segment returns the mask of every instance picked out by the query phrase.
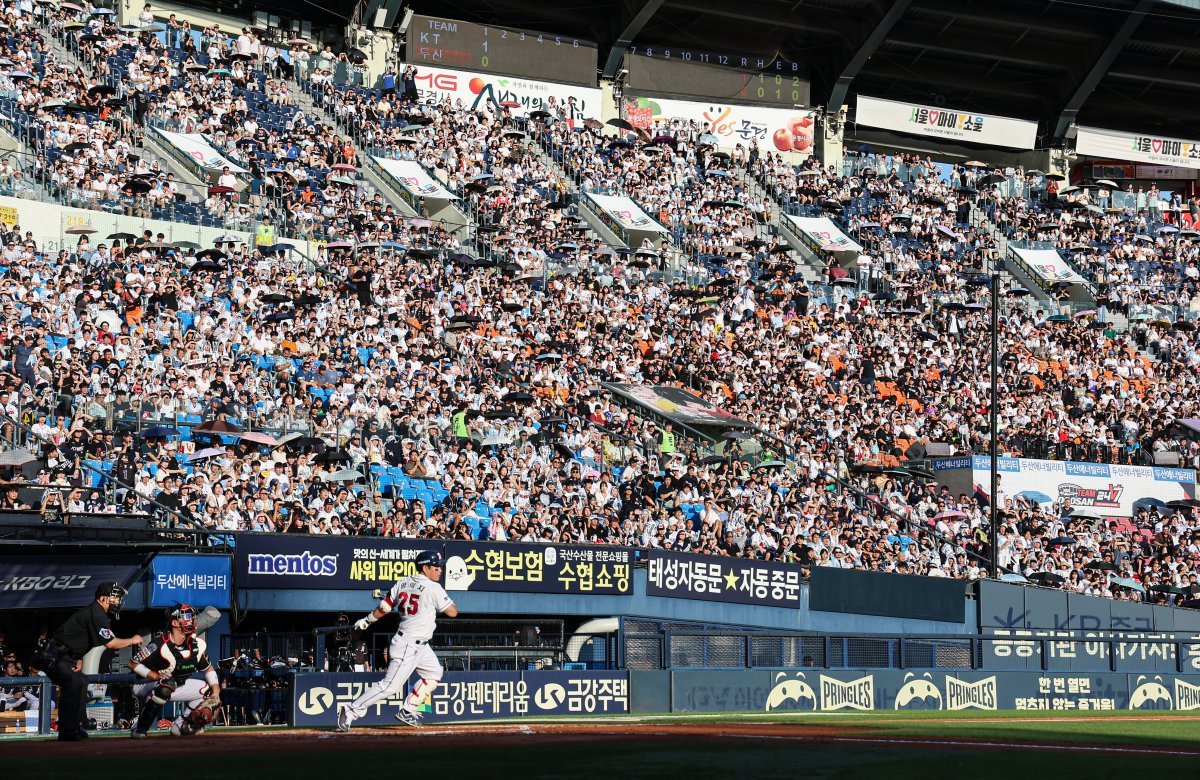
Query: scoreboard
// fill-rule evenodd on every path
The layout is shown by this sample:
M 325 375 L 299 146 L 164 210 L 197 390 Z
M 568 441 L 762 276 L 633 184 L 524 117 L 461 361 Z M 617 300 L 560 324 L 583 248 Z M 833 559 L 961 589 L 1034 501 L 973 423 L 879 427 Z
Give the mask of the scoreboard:
M 511 28 L 483 25 L 437 17 L 414 15 L 407 33 L 406 60 L 411 63 L 499 74 L 595 87 L 597 83 L 598 49 L 595 43 L 573 37 Z
M 641 96 L 676 96 L 684 98 L 701 98 L 731 103 L 759 105 L 790 109 L 798 105 L 809 105 L 811 89 L 806 73 L 800 65 L 776 60 L 770 62 L 731 55 L 702 54 L 652 47 L 632 46 L 625 59 L 627 92 Z

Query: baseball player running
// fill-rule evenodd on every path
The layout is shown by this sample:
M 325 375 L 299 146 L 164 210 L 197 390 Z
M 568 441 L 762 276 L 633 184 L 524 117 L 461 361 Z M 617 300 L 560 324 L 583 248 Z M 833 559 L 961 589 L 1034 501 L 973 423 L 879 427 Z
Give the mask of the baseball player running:
M 399 627 L 389 646 L 389 662 L 386 674 L 380 682 L 368 689 L 356 700 L 340 710 L 337 723 L 338 731 L 348 732 L 353 721 L 365 715 L 370 706 L 398 692 L 415 670 L 420 676 L 396 718 L 401 724 L 420 727 L 418 707 L 436 688 L 443 674 L 443 667 L 428 644 L 436 629 L 436 615 L 440 612 L 449 617 L 458 616 L 457 607 L 439 583 L 444 567 L 444 559 L 440 552 L 429 550 L 420 553 L 415 562 L 419 573 L 398 581 L 370 614 L 356 622 L 355 628 L 361 632 L 396 608 L 400 618 Z

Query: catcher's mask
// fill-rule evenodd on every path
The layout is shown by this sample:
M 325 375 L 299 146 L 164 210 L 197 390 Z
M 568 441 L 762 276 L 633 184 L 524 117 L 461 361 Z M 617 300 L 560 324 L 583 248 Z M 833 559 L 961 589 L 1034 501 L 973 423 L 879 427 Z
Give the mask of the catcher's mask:
M 179 623 L 181 631 L 187 636 L 193 635 L 196 631 L 196 617 L 194 608 L 187 604 L 178 604 L 167 610 L 166 616 L 168 624 L 177 620 Z

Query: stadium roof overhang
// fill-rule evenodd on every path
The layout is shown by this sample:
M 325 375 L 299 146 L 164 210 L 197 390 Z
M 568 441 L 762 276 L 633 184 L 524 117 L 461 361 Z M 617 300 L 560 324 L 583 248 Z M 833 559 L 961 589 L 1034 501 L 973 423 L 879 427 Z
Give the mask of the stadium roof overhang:
M 1200 119 L 1200 4 L 1197 0 L 1089 0 L 1085 3 L 1047 0 L 773 0 L 561 0 L 407 0 L 416 11 L 465 20 L 570 34 L 593 40 L 600 44 L 600 69 L 613 73 L 624 43 L 694 48 L 804 61 L 810 69 L 813 103 L 837 106 L 857 92 L 1040 121 L 1039 146 L 1050 146 L 1072 123 L 1189 137 L 1188 125 Z M 349 15 L 354 3 L 340 0 L 326 8 Z

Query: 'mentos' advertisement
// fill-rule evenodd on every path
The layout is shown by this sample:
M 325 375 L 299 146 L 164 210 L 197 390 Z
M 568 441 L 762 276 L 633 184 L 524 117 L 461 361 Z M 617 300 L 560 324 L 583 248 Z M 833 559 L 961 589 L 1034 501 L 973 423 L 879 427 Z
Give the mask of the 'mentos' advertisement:
M 657 98 L 638 97 L 627 100 L 624 106 L 624 118 L 635 126 L 646 130 L 653 135 L 655 127 L 664 126 L 669 129 L 671 123 L 678 120 L 682 123 L 694 122 L 717 137 L 719 147 L 732 148 L 739 144 L 748 148 L 751 141 L 756 141 L 765 152 L 767 143 L 771 143 L 777 151 L 811 154 L 816 128 L 814 121 L 807 112 L 738 105 L 716 104 Z
M 1040 504 L 1070 501 L 1073 507 L 1094 509 L 1097 513 L 1107 516 L 1130 516 L 1140 508 L 1160 505 L 1171 500 L 1195 497 L 1195 471 L 1190 469 L 1102 464 L 1068 461 L 1053 461 L 1011 458 L 999 458 L 1000 500 L 1018 498 Z M 990 492 L 990 460 L 983 455 L 971 458 L 972 477 L 976 494 L 985 498 Z M 944 467 L 954 461 L 965 467 L 967 458 L 945 460 L 934 465 L 940 479 L 949 470 Z

